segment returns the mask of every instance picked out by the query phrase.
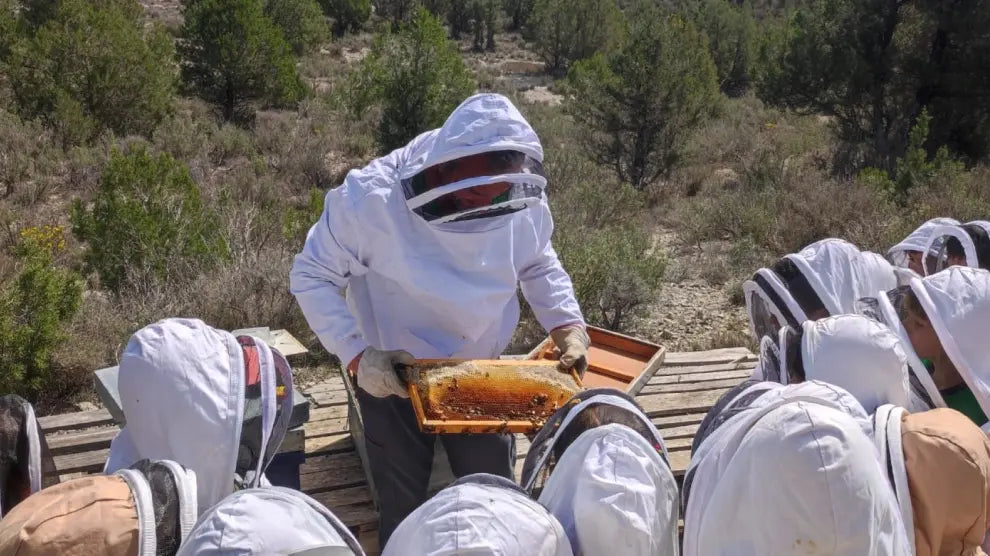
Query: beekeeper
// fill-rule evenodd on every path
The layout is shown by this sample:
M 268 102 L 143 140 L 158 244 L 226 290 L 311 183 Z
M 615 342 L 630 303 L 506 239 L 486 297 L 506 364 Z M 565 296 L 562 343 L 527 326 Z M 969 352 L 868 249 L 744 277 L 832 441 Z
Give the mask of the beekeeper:
M 558 520 L 541 505 L 527 496 L 519 486 L 504 477 L 486 474 L 474 474 L 462 478 L 438 493 L 413 512 L 397 527 L 383 551 L 383 556 L 457 556 L 469 554 L 473 556 L 569 556 L 573 554 L 568 538 Z
M 0 397 L 0 518 L 31 494 L 54 484 L 58 481 L 57 473 L 43 433 L 37 421 L 32 405 L 20 396 L 9 394 Z
M 557 412 L 534 440 L 524 466 L 523 487 L 532 492 L 543 477 L 545 468 L 552 468 L 539 495 L 539 500 L 563 525 L 575 554 L 588 556 L 613 553 L 631 556 L 675 555 L 679 553 L 678 531 L 679 493 L 662 437 L 640 407 L 623 393 L 612 389 L 598 389 L 584 392 Z
M 839 386 L 854 396 L 868 413 L 872 414 L 881 404 L 908 406 L 910 397 L 910 385 L 906 355 L 898 337 L 884 325 L 862 315 L 840 315 L 816 321 L 806 321 L 798 331 L 789 328 L 781 346 L 780 376 L 785 378 L 784 384 L 815 380 Z M 928 406 L 920 405 L 917 410 L 925 410 Z
M 743 287 L 753 335 L 759 339 L 768 336 L 774 337 L 782 326 L 791 326 L 797 328 L 806 320 L 815 320 L 829 316 L 856 313 L 856 302 L 863 297 L 871 297 L 897 286 L 901 276 L 879 255 L 861 251 L 846 241 L 832 238 L 816 242 L 796 253 L 785 256 L 770 269 L 760 269 Z
M 370 465 L 381 508 L 380 536 L 383 543 L 402 519 L 426 499 L 435 438 L 419 432 L 404 384 L 393 368 L 420 358 L 497 358 L 507 346 L 520 317 L 517 286 L 561 352 L 561 367 L 584 369 L 589 340 L 568 273 L 564 271 L 551 244 L 553 224 L 546 198 L 542 148 L 535 132 L 509 100 L 500 95 L 484 94 L 470 97 L 452 113 L 442 128 L 419 135 L 409 145 L 348 174 L 343 185 L 327 193 L 323 217 L 313 226 L 291 272 L 291 287 L 308 321 L 325 347 L 342 361 L 355 379 Z M 455 476 L 484 472 L 513 477 L 512 437 L 508 435 L 441 435 Z
M 170 459 L 192 469 L 198 478 L 198 506 L 203 512 L 237 489 L 249 488 L 264 484 L 264 472 L 275 455 L 287 431 L 291 410 L 292 377 L 290 368 L 282 355 L 259 339 L 248 336 L 237 337 L 193 319 L 167 319 L 145 327 L 133 335 L 120 359 L 118 386 L 126 424 L 112 441 L 105 471 L 109 473 L 129 466 L 140 459 Z
M 985 433 L 961 413 L 945 408 L 911 414 L 896 406 L 882 406 L 875 416 L 875 442 L 881 457 L 881 468 L 887 469 L 912 546 L 911 554 L 919 556 L 959 555 L 983 555 L 990 526 L 990 441 Z
M 158 556 L 175 554 L 195 523 L 197 512 L 196 478 L 194 473 L 174 462 L 142 460 L 132 467 L 112 474 L 83 477 L 51 486 L 32 496 L 16 507 L 0 522 L 0 554 L 7 556 L 61 556 L 67 554 L 118 556 Z
M 299 491 L 280 487 L 269 487 L 243 490 L 229 496 L 202 515 L 178 552 L 178 556 L 235 555 L 243 556 L 292 555 L 365 556 L 361 546 L 347 527 L 334 515 L 321 504 Z
M 888 250 L 887 256 L 891 263 L 898 267 L 909 269 L 921 277 L 925 275 L 926 262 L 927 257 L 937 257 L 942 245 L 941 241 L 930 246 L 930 239 L 934 230 L 941 226 L 956 226 L 960 224 L 958 220 L 951 218 L 941 217 L 929 220 L 921 225 L 903 240 Z
M 779 388 L 759 398 L 759 404 L 732 417 L 702 443 L 700 453 L 694 455 L 685 484 L 686 509 L 683 549 L 685 555 L 791 554 L 903 556 L 910 553 L 907 537 L 894 494 L 880 465 L 873 443 L 862 425 L 862 408 L 856 417 L 836 403 L 811 395 L 815 382 Z M 804 390 L 806 395 L 773 396 L 778 390 Z
M 900 338 L 913 374 L 921 381 L 933 407 L 950 407 L 968 416 L 974 423 L 987 429 L 987 416 L 990 412 L 990 345 L 985 334 L 990 324 L 990 271 L 966 267 L 955 266 L 923 279 L 914 279 L 909 286 L 897 288 L 878 297 L 878 308 L 883 320 Z
M 938 226 L 932 231 L 928 244 L 928 250 L 936 254 L 927 260 L 929 264 L 925 268 L 926 274 L 934 274 L 951 266 L 966 266 L 977 268 L 990 269 L 990 221 L 975 221 L 964 224 Z

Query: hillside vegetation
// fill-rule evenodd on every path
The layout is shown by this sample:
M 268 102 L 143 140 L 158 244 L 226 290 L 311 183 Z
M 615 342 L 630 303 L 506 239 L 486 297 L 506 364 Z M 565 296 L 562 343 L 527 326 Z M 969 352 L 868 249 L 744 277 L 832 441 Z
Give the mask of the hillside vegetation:
M 199 317 L 220 328 L 267 326 L 287 329 L 314 349 L 304 367 L 326 369 L 337 363 L 318 346 L 288 290 L 288 270 L 329 190 L 350 170 L 438 125 L 459 102 L 476 90 L 511 96 L 542 136 L 557 231 L 554 241 L 590 322 L 682 348 L 706 348 L 748 341 L 738 304 L 741 280 L 758 266 L 821 237 L 839 236 L 881 252 L 925 218 L 947 215 L 962 219 L 990 216 L 990 7 L 987 0 L 961 0 L 951 8 L 924 0 L 718 1 L 714 0 L 182 0 L 0 0 L 0 225 L 0 391 L 19 392 L 52 411 L 91 394 L 90 371 L 113 363 L 131 332 L 166 316 Z M 544 334 L 527 315 L 512 349 L 523 350 Z

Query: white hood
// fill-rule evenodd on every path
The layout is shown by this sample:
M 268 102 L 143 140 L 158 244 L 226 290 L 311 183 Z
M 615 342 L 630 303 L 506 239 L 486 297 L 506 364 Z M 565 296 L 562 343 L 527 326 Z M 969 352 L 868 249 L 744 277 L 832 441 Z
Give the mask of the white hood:
M 799 269 L 811 285 L 831 315 L 856 313 L 856 301 L 865 297 L 876 297 L 880 291 L 887 291 L 896 287 L 898 278 L 891 265 L 879 257 L 866 255 L 853 245 L 843 240 L 833 238 L 819 241 L 807 246 L 798 253 L 787 256 Z
M 923 279 L 913 280 L 911 287 L 925 311 L 943 347 L 962 378 L 973 392 L 985 414 L 990 415 L 990 317 L 990 271 L 956 266 Z
M 567 556 L 573 554 L 567 537 L 560 523 L 542 506 L 525 495 L 514 483 L 503 478 L 487 475 L 470 475 L 441 491 L 407 517 L 394 532 L 383 551 L 383 556 L 448 556 L 461 555 L 484 556 Z
M 981 268 L 977 247 L 972 238 L 963 226 L 978 226 L 990 235 L 990 222 L 984 221 L 974 221 L 963 224 L 937 226 L 932 230 L 926 251 L 936 256 L 939 260 L 935 269 L 930 269 L 927 264 L 924 269 L 928 275 L 944 270 L 948 263 L 944 260 L 946 243 L 951 238 L 957 239 L 963 247 L 966 260 L 966 267 Z
M 178 556 L 237 554 L 243 556 L 291 555 L 324 556 L 364 556 L 359 543 L 343 523 L 319 503 L 301 492 L 285 488 L 270 487 L 244 490 L 229 496 L 203 514 L 178 552 Z
M 242 348 L 234 336 L 193 319 L 166 319 L 144 328 L 133 335 L 120 360 L 119 389 L 126 425 L 114 439 L 104 471 L 110 473 L 130 466 L 141 459 L 172 460 L 192 470 L 197 478 L 199 510 L 205 510 L 233 492 L 244 411 L 245 387 L 245 363 Z M 260 340 L 255 339 L 261 362 L 262 405 L 264 413 L 262 447 L 268 446 L 275 427 L 275 371 L 270 349 Z M 248 486 L 256 486 L 263 480 L 262 469 Z M 276 449 L 281 439 L 275 439 Z M 267 460 L 263 451 L 261 461 Z
M 928 370 L 921 361 L 914 349 L 909 336 L 892 304 L 887 292 L 882 292 L 876 299 L 879 316 L 884 324 L 898 337 L 908 364 L 912 385 L 909 403 L 906 407 L 912 412 L 923 411 L 940 407 L 945 407 L 945 403 Z M 922 396 L 927 397 L 927 401 Z
M 903 556 L 910 551 L 898 506 L 877 457 L 873 443 L 858 422 L 835 404 L 809 397 L 793 399 L 782 399 L 735 416 L 702 446 L 711 448 L 697 461 L 692 461 L 694 484 L 685 519 L 684 554 L 691 556 L 794 554 Z M 758 400 L 763 404 L 772 391 Z
M 668 465 L 660 453 L 635 431 L 621 424 L 610 424 L 588 430 L 580 435 L 567 449 L 554 469 L 538 500 L 563 524 L 576 555 L 620 554 L 627 556 L 675 555 L 679 552 L 678 531 L 679 500 L 677 483 Z
M 906 357 L 897 337 L 884 326 L 866 317 L 857 315 L 840 315 L 813 322 L 807 321 L 803 325 L 802 356 L 806 379 L 817 380 L 837 385 L 852 394 L 870 415 L 882 404 L 907 405 L 910 388 Z
M 927 254 L 936 254 L 929 251 L 929 241 L 935 228 L 942 226 L 952 226 L 960 224 L 958 220 L 951 218 L 942 217 L 932 219 L 924 223 L 903 240 L 888 250 L 888 256 L 897 266 L 906 268 L 908 264 L 906 253 L 911 251 Z

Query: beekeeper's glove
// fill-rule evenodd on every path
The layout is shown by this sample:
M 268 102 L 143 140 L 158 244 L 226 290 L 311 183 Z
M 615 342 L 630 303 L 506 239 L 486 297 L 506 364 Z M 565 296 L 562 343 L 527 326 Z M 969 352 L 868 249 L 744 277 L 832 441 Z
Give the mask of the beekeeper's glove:
M 585 328 L 577 325 L 569 325 L 550 331 L 551 338 L 561 354 L 559 361 L 561 370 L 566 371 L 574 369 L 582 378 L 588 367 L 587 355 L 590 344 L 590 338 Z
M 415 364 L 415 358 L 404 350 L 382 351 L 369 347 L 361 354 L 357 369 L 357 378 L 358 386 L 374 397 L 382 398 L 393 395 L 408 399 L 407 386 L 400 377 L 399 372 L 402 366 Z

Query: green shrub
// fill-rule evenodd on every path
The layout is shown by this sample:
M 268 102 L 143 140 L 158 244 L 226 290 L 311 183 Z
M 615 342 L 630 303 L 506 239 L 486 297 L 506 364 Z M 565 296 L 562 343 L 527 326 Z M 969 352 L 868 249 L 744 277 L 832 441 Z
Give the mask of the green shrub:
M 359 116 L 372 106 L 381 106 L 381 116 L 377 132 L 377 139 L 381 152 L 387 152 L 404 145 L 419 133 L 440 126 L 456 106 L 474 91 L 475 84 L 455 45 L 447 39 L 447 33 L 440 21 L 420 7 L 409 27 L 396 34 L 387 33 L 377 37 L 370 53 L 351 74 L 347 90 L 349 94 L 347 100 L 353 115 Z
M 220 233 L 215 212 L 203 205 L 198 188 L 190 175 L 187 167 L 166 154 L 154 156 L 142 147 L 136 147 L 126 154 L 114 152 L 102 176 L 97 198 L 88 206 L 78 199 L 73 205 L 71 217 L 75 238 L 88 244 L 84 257 L 88 268 L 98 272 L 102 285 L 112 290 L 118 290 L 129 282 L 141 280 L 163 280 L 180 276 L 186 267 L 209 268 L 230 257 L 227 243 Z
M 8 68 L 10 79 L 21 114 L 29 118 L 40 117 L 60 131 L 66 143 L 80 143 L 90 140 L 105 130 L 111 130 L 119 135 L 134 134 L 150 135 L 158 123 L 171 112 L 176 79 L 172 40 L 160 26 L 144 26 L 132 13 L 136 2 L 121 0 L 94 3 L 87 0 L 60 0 L 55 13 L 36 32 L 15 44 L 9 58 Z
M 720 101 L 715 69 L 703 35 L 678 15 L 665 15 L 657 10 L 649 10 L 635 15 L 628 38 L 615 51 L 576 63 L 568 79 L 571 92 L 567 109 L 585 129 L 579 139 L 590 158 L 613 169 L 619 179 L 640 189 L 666 175 L 679 158 L 684 141 L 694 129 L 716 111 Z
M 640 315 L 658 295 L 666 268 L 666 257 L 655 248 L 651 230 L 643 221 L 642 196 L 630 186 L 617 183 L 593 163 L 565 150 L 547 166 L 548 181 L 554 186 L 549 197 L 556 224 L 553 242 L 562 263 L 571 276 L 578 300 L 589 322 L 615 330 L 622 330 L 630 324 L 630 318 Z
M 533 38 L 537 52 L 545 62 L 548 72 L 555 76 L 564 76 L 573 62 L 590 57 L 606 49 L 621 37 L 622 17 L 615 2 L 611 0 L 535 0 L 529 23 L 529 33 Z
M 371 0 L 321 0 L 321 5 L 325 13 L 334 20 L 333 32 L 338 36 L 342 36 L 346 31 L 358 32 L 371 16 Z
M 182 75 L 188 90 L 218 107 L 224 120 L 248 121 L 253 117 L 255 103 L 277 106 L 292 105 L 304 96 L 305 90 L 296 70 L 294 56 L 279 27 L 265 15 L 262 0 L 199 0 L 186 6 L 179 50 L 183 58 Z
M 77 274 L 65 269 L 57 268 L 53 262 L 53 252 L 65 248 L 60 228 L 48 228 L 44 231 L 37 229 L 27 229 L 21 232 L 22 239 L 17 255 L 21 265 L 18 275 L 0 291 L 0 391 L 21 394 L 33 401 L 54 378 L 53 357 L 65 336 L 63 329 L 79 309 L 82 298 L 82 280 Z
M 566 226 L 556 232 L 554 243 L 562 263 L 571 276 L 577 297 L 586 318 L 591 324 L 600 325 L 612 330 L 622 330 L 629 322 L 629 318 L 640 314 L 657 296 L 666 267 L 666 258 L 654 249 L 651 234 L 643 225 L 618 223 L 595 229 L 570 229 Z
M 265 12 L 277 26 L 281 28 L 284 36 L 296 55 L 301 55 L 326 42 L 329 38 L 329 29 L 320 4 L 315 0 L 266 0 Z
M 927 110 L 923 110 L 911 131 L 906 152 L 895 164 L 894 179 L 890 178 L 888 173 L 882 169 L 869 167 L 860 172 L 860 182 L 873 186 L 887 194 L 899 203 L 903 204 L 907 201 L 909 192 L 917 186 L 930 185 L 938 179 L 952 181 L 964 171 L 964 166 L 950 157 L 948 150 L 945 146 L 938 149 L 934 157 L 930 158 L 924 146 L 928 138 L 931 120 Z

